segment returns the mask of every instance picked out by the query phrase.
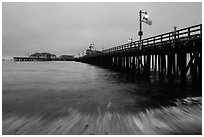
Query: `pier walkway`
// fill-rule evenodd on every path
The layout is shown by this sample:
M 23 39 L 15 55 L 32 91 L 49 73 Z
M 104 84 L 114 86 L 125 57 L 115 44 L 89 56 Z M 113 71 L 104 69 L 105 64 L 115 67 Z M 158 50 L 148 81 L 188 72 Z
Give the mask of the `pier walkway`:
M 169 76 L 178 75 L 184 80 L 187 74 L 192 75 L 192 78 L 197 81 L 197 80 L 201 81 L 202 77 L 202 24 L 200 24 L 174 31 L 143 39 L 141 40 L 142 47 L 140 50 L 140 40 L 136 41 L 117 46 L 104 50 L 100 53 L 98 53 L 77 58 L 76 61 L 107 67 L 114 67 L 120 70 L 125 70 L 132 73 L 145 75 L 149 76 L 151 72 L 159 73 L 159 75 L 165 75 Z

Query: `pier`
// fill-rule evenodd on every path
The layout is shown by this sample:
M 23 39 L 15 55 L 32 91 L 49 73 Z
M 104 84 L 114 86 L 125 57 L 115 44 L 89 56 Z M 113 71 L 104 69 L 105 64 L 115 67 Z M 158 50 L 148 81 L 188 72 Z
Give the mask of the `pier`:
M 169 77 L 176 76 L 174 75 L 180 76 L 181 80 L 185 80 L 186 75 L 191 75 L 193 80 L 201 82 L 202 78 L 202 24 L 198 24 L 200 25 L 196 25 L 173 31 L 155 36 L 147 38 L 140 40 L 124 44 L 107 49 L 106 49 L 99 53 L 91 54 L 93 55 L 87 55 L 77 58 L 76 61 L 97 65 L 105 67 L 110 67 L 115 68 L 118 70 L 126 71 L 130 73 L 141 75 L 148 76 L 152 73 L 161 75 L 165 75 Z M 142 48 L 140 48 L 140 43 L 141 45 Z
M 14 61 L 17 62 L 25 62 L 40 61 L 72 61 L 74 60 L 74 56 L 72 55 L 60 55 L 58 58 L 55 54 L 47 53 L 43 52 L 45 53 L 37 53 L 31 54 L 26 57 L 13 57 Z
M 19 62 L 28 62 L 32 61 L 30 62 L 35 61 L 57 61 L 57 59 L 51 59 L 43 58 L 39 58 L 25 57 L 13 57 L 14 61 Z

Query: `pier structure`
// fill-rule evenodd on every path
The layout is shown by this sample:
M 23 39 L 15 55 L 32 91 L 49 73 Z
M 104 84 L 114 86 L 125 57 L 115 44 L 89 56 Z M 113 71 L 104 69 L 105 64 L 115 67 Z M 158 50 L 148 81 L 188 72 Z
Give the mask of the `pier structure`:
M 15 62 L 27 62 L 32 61 L 30 62 L 35 61 L 72 61 L 74 60 L 74 56 L 72 55 L 60 55 L 58 58 L 55 54 L 47 53 L 43 52 L 45 53 L 37 53 L 31 54 L 26 57 L 13 57 L 13 58 Z
M 26 62 L 39 61 L 58 61 L 58 59 L 53 59 L 49 58 L 51 59 L 47 58 L 41 58 L 27 57 L 13 57 L 14 61 L 17 62 Z
M 142 48 L 140 50 L 140 40 L 113 47 L 108 49 L 103 50 L 102 52 L 90 55 L 86 55 L 75 59 L 76 61 L 107 67 L 111 67 L 115 68 L 119 70 L 124 70 L 131 73 L 143 75 L 148 76 L 152 73 L 155 73 L 161 75 L 166 75 L 170 77 L 177 75 L 181 77 L 181 79 L 185 79 L 187 74 L 192 75 L 192 79 L 201 81 L 202 77 L 202 24 L 200 24 L 177 30 L 151 37 L 143 39 L 141 41 Z

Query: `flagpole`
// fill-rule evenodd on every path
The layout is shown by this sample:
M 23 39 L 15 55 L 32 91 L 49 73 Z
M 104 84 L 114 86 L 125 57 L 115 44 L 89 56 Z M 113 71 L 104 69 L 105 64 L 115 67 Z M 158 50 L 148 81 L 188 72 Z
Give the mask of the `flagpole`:
M 139 48 L 141 51 L 142 47 L 142 12 L 141 9 L 139 13 L 140 19 L 140 29 L 139 33 L 140 41 L 140 48 Z

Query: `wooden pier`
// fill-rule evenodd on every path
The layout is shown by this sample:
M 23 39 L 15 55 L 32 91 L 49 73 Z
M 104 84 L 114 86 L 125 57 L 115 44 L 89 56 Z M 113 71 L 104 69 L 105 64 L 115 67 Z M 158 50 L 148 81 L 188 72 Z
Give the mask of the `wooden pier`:
M 141 43 L 142 45 L 142 49 L 140 49 L 140 41 L 136 41 L 118 46 L 117 46 L 104 50 L 100 53 L 90 55 L 77 58 L 76 61 L 107 67 L 113 67 L 119 70 L 125 70 L 132 73 L 137 74 L 141 74 L 147 76 L 149 76 L 151 72 L 156 73 L 160 75 L 166 75 L 170 77 L 177 75 L 181 77 L 181 79 L 185 79 L 187 75 L 192 75 L 192 79 L 196 81 L 202 81 L 202 24 L 198 25 L 192 26 L 175 31 L 173 31 L 155 36 L 148 38 L 143 39 Z

